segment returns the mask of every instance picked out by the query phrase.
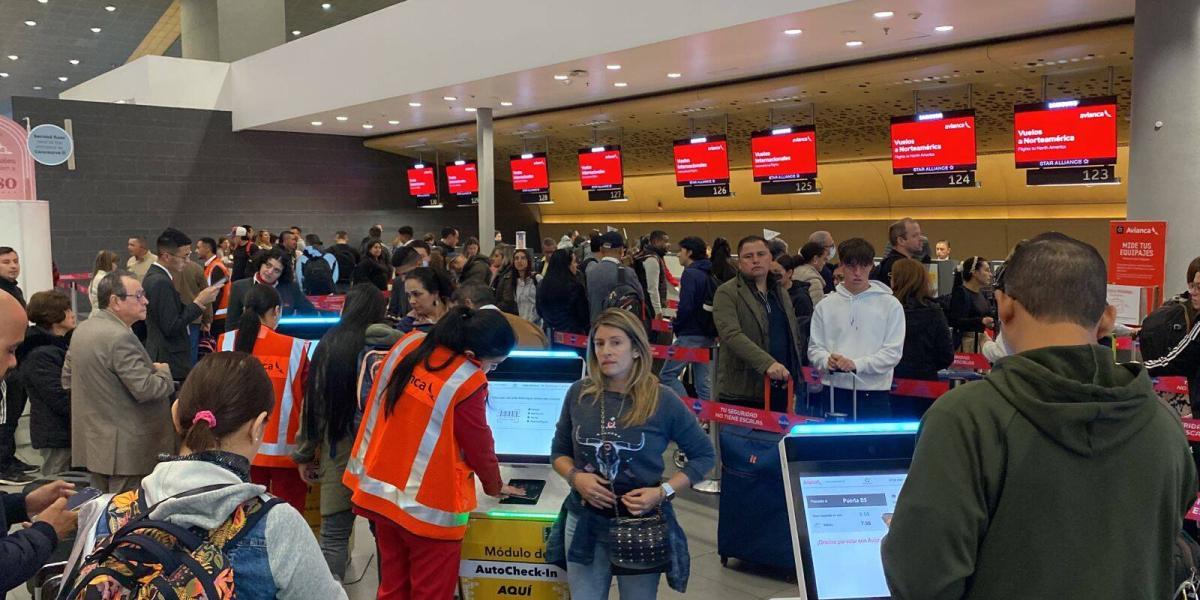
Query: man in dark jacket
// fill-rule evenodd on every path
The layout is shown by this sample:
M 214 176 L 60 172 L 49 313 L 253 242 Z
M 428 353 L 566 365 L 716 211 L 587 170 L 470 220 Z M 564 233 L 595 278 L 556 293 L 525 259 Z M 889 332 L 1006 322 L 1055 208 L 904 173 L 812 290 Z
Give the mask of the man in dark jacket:
M 77 523 L 77 513 L 66 509 L 67 497 L 73 493 L 74 485 L 61 481 L 56 481 L 38 488 L 29 494 L 0 493 L 0 586 L 0 595 L 26 582 L 45 564 L 61 539 L 73 533 Z M 7 292 L 0 291 L 0 379 L 16 366 L 15 350 L 25 338 L 27 317 L 20 303 Z M 30 515 L 34 515 L 32 526 L 7 533 L 14 524 L 31 521 Z
M 460 238 L 460 232 L 454 227 L 447 226 L 442 229 L 441 234 L 441 238 L 435 245 L 441 248 L 447 257 L 453 256 L 457 252 L 456 247 Z
M 490 261 L 485 257 L 478 255 L 470 257 L 460 254 L 452 259 L 450 268 L 459 274 L 458 284 L 479 283 L 489 287 L 492 273 Z
M 260 250 L 253 240 L 254 232 L 252 227 L 247 225 L 235 227 L 231 235 L 231 243 L 234 247 L 233 254 L 233 263 L 231 275 L 231 282 L 251 277 L 253 273 L 251 263 Z
M 771 257 L 766 240 L 758 236 L 747 236 L 737 246 L 739 275 L 721 285 L 717 290 L 714 299 L 714 320 L 722 345 L 717 355 L 716 396 L 720 402 L 760 408 L 764 405 L 764 377 L 778 384 L 772 387 L 770 406 L 775 411 L 785 411 L 793 400 L 787 397 L 785 384 L 789 378 L 800 375 L 800 337 L 792 304 L 779 279 L 770 273 Z
M 1093 247 L 1060 234 L 1044 234 L 1017 246 L 995 284 L 1005 343 L 1014 353 L 998 362 L 984 381 L 959 386 L 937 400 L 924 416 L 912 465 L 896 505 L 889 532 L 882 542 L 883 565 L 893 599 L 948 600 L 964 598 L 1095 598 L 1099 599 L 1170 598 L 1175 590 L 1172 568 L 1173 549 L 1185 515 L 1197 497 L 1196 472 L 1178 416 L 1157 398 L 1144 366 L 1114 363 L 1111 351 L 1096 344 L 1103 316 L 1111 324 L 1113 310 L 1106 306 L 1106 271 L 1103 259 Z
M 184 304 L 173 282 L 174 278 L 181 274 L 191 252 L 191 240 L 182 231 L 168 227 L 157 239 L 157 261 L 146 274 L 143 285 L 148 302 L 146 322 L 147 337 L 145 344 L 148 353 L 154 362 L 168 363 L 174 380 L 183 381 L 192 367 L 189 325 L 201 316 L 207 307 L 212 304 L 222 286 L 209 286 L 199 291 L 192 302 Z
M 40 451 L 43 459 L 42 472 L 43 476 L 53 476 L 71 468 L 70 395 L 62 386 L 62 372 L 71 333 L 76 325 L 76 317 L 71 308 L 70 299 L 61 290 L 48 290 L 33 295 L 27 307 L 28 318 L 34 324 L 29 327 L 24 341 L 17 349 L 18 369 L 28 392 L 30 407 L 29 429 L 32 447 Z
M 286 283 L 279 280 L 284 269 L 282 252 L 278 247 L 259 253 L 255 260 L 255 274 L 250 278 L 236 282 L 231 286 L 230 301 L 226 323 L 226 332 L 238 330 L 243 310 L 243 301 L 246 294 L 253 285 L 269 285 L 275 287 L 280 296 L 283 316 L 302 314 L 314 314 L 318 312 L 296 284 L 295 282 Z
M 892 224 L 889 228 L 889 243 L 891 248 L 877 267 L 871 272 L 870 279 L 878 281 L 890 286 L 890 276 L 892 267 L 895 261 L 904 258 L 911 258 L 929 264 L 931 259 L 924 252 L 927 242 L 922 238 L 920 224 L 911 218 L 905 218 Z
M 333 255 L 338 264 L 335 286 L 337 293 L 345 293 L 350 289 L 354 269 L 361 259 L 359 251 L 348 244 L 348 232 L 338 230 L 335 234 L 335 244 L 328 249 L 329 253 Z
M 19 256 L 17 252 L 14 248 L 6 246 L 0 246 L 0 290 L 7 292 L 11 295 L 24 307 L 26 303 L 23 293 L 18 285 L 18 281 L 21 270 L 20 265 Z
M 715 344 L 716 329 L 710 306 L 706 308 L 705 303 L 717 287 L 710 274 L 711 264 L 707 252 L 707 244 L 700 237 L 690 236 L 680 240 L 678 258 L 684 269 L 681 278 L 679 304 L 672 328 L 675 338 L 675 347 L 688 348 L 712 348 Z M 693 378 L 697 396 L 704 400 L 712 400 L 712 363 L 691 363 Z M 660 382 L 671 388 L 681 397 L 686 397 L 686 391 L 680 380 L 680 375 L 689 363 L 684 361 L 666 361 L 660 372 Z
M 0 482 L 9 485 L 21 485 L 33 480 L 25 473 L 36 472 L 36 467 L 27 464 L 16 457 L 15 434 L 20 416 L 24 412 L 27 398 L 26 387 L 16 371 L 4 378 L 3 386 L 0 390 L 0 466 Z M 23 308 L 26 304 L 23 293 L 17 283 L 21 271 L 18 253 L 12 247 L 2 246 L 0 250 L 0 290 L 8 292 Z

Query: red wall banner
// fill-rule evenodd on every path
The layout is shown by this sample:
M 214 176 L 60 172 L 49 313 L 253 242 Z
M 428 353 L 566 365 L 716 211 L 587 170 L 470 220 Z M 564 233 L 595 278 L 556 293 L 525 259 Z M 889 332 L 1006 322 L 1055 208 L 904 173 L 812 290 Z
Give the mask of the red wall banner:
M 0 116 L 0 200 L 37 200 L 37 195 L 34 163 L 27 150 L 27 133 L 24 127 L 6 117 Z
M 1167 225 L 1166 221 L 1111 221 L 1108 266 L 1108 283 L 1112 284 L 1145 287 L 1162 287 L 1164 283 Z

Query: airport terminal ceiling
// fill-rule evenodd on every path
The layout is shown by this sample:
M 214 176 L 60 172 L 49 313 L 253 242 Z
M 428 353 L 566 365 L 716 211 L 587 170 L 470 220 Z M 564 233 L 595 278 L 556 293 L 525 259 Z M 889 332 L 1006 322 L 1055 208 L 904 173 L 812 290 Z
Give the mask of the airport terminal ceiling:
M 558 181 L 577 179 L 576 151 L 594 144 L 622 144 L 625 175 L 672 173 L 671 141 L 695 135 L 728 133 L 731 162 L 733 168 L 749 168 L 749 134 L 774 126 L 815 122 L 820 163 L 886 159 L 889 155 L 889 126 L 891 116 L 973 107 L 977 115 L 977 143 L 979 154 L 1012 152 L 1012 106 L 1043 100 L 1043 77 L 1047 99 L 1116 95 L 1119 101 L 1118 143 L 1128 144 L 1133 54 L 1133 25 L 1123 24 L 941 51 L 621 101 L 500 119 L 495 122 L 496 174 L 506 179 L 508 155 L 549 150 L 550 179 Z M 437 154 L 443 161 L 474 156 L 474 124 L 376 137 L 367 141 L 366 146 L 429 161 Z

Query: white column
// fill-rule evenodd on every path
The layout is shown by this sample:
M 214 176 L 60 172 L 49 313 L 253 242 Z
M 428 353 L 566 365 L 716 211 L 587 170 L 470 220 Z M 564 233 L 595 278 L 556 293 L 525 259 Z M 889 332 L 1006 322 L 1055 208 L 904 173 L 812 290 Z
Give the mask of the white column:
M 495 191 L 493 127 L 492 109 L 481 107 L 476 110 L 477 170 L 479 188 L 478 219 L 480 252 L 486 256 L 490 254 L 494 247 L 495 217 Z
M 1196 140 L 1200 139 L 1200 42 L 1200 4 L 1193 0 L 1154 0 L 1138 2 L 1135 9 L 1134 55 L 1131 145 L 1128 197 L 1128 215 L 1131 220 L 1168 220 L 1166 291 L 1169 295 L 1184 289 L 1187 264 L 1200 253 L 1200 214 L 1196 202 L 1196 190 L 1200 189 L 1200 169 L 1195 168 Z

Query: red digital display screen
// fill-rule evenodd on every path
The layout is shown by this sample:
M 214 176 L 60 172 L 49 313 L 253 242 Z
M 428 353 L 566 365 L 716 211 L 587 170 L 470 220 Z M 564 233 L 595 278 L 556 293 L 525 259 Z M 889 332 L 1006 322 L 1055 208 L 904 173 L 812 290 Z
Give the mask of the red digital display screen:
M 1117 156 L 1117 105 L 1115 96 L 1089 99 L 1056 101 L 1015 106 L 1014 112 L 1014 154 L 1017 168 L 1033 168 L 1102 165 L 1115 164 Z
M 437 196 L 436 177 L 435 171 L 432 167 L 416 166 L 407 170 L 408 183 L 410 195 L 421 199 L 425 199 Z
M 586 148 L 578 151 L 578 156 L 581 188 L 586 191 L 619 189 L 623 186 L 623 172 L 621 150 L 619 146 L 601 146 L 592 148 Z
M 548 191 L 549 187 L 548 166 L 545 153 L 534 153 L 510 157 L 510 164 L 513 187 L 515 191 L 525 193 L 542 193 Z
M 817 173 L 815 126 L 789 127 L 762 131 L 753 133 L 751 139 L 752 171 L 754 182 L 785 181 L 815 177 Z
M 899 117 L 893 117 L 891 126 L 892 164 L 894 174 L 929 173 L 975 170 L 977 164 L 974 110 L 959 110 L 954 111 Z
M 473 159 L 468 161 L 457 161 L 446 166 L 447 188 L 450 194 L 461 196 L 476 196 L 478 191 L 477 164 Z
M 724 136 L 710 136 L 674 142 L 674 158 L 677 186 L 709 185 L 724 184 L 729 183 L 729 170 L 727 141 Z

